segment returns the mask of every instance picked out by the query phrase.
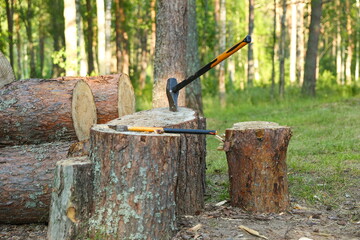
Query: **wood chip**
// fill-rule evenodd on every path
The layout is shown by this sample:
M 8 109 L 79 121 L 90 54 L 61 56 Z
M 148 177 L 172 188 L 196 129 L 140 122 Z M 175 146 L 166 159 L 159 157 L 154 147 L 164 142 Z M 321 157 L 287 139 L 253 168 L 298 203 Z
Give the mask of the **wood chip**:
M 240 225 L 239 228 L 245 231 L 254 236 L 265 239 L 269 239 L 268 238 L 262 235 L 259 235 L 261 234 L 257 231 L 242 225 Z
M 216 203 L 215 206 L 221 206 L 227 203 L 228 201 L 227 200 L 223 200 L 223 201 Z
M 193 227 L 188 229 L 188 231 L 196 232 L 204 225 L 200 224 L 198 224 Z

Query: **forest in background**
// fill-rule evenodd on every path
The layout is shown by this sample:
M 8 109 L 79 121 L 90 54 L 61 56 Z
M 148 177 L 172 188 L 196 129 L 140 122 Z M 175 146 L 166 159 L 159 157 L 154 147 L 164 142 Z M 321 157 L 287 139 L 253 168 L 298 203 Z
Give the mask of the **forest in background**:
M 355 88 L 359 85 L 360 45 L 360 0 L 276 0 L 272 1 L 260 0 L 188 0 L 188 4 L 196 4 L 197 45 L 200 65 L 205 65 L 224 50 L 225 45 L 227 49 L 250 33 L 253 43 L 225 61 L 221 66 L 207 73 L 201 83 L 204 94 L 221 95 L 233 91 L 246 89 L 250 87 L 269 87 L 272 94 L 282 96 L 286 86 L 303 87 L 303 82 L 306 77 L 306 61 L 309 68 L 313 67 L 315 75 L 312 81 L 317 88 L 347 86 Z M 0 0 L 0 49 L 8 58 L 12 65 L 17 79 L 34 78 L 46 78 L 76 75 L 100 75 L 121 72 L 129 74 L 138 95 L 152 88 L 153 82 L 157 2 L 153 0 L 145 1 L 105 0 Z M 315 55 L 306 58 L 308 48 L 313 44 L 309 39 L 314 36 L 310 25 L 313 19 L 321 16 L 321 23 L 318 27 L 319 37 Z M 304 91 L 309 95 L 316 95 L 314 86 L 314 92 Z M 193 28 L 195 24 L 189 24 L 188 28 Z

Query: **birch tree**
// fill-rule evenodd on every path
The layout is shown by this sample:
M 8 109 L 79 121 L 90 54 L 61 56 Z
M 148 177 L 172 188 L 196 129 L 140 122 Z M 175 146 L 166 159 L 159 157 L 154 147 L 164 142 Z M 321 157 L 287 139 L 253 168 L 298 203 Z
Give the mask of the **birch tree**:
M 65 39 L 66 67 L 66 75 L 69 76 L 73 76 L 77 75 L 78 66 L 77 57 L 77 38 L 76 15 L 76 5 L 75 0 L 64 0 L 64 8 L 65 30 Z

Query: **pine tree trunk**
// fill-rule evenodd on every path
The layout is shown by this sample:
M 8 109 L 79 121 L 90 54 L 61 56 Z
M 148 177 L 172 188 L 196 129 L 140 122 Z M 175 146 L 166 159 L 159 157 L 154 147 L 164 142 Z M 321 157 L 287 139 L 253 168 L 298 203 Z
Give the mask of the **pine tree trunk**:
M 202 210 L 204 206 L 205 180 L 205 170 L 206 140 L 204 135 L 185 134 L 181 134 L 181 155 L 178 163 L 176 195 L 177 214 L 194 214 Z M 180 128 L 205 129 L 206 122 L 204 118 L 202 118 L 193 110 L 186 108 L 179 108 L 179 112 L 171 112 L 166 108 L 159 108 L 146 111 L 139 112 L 119 118 L 108 123 L 112 125 L 126 125 L 130 126 L 159 127 Z
M 289 205 L 286 159 L 286 153 L 288 144 L 291 137 L 291 132 L 290 128 L 280 126 L 276 123 L 264 122 L 244 122 L 235 124 L 232 128 L 226 130 L 226 134 L 224 146 L 226 153 L 229 169 L 230 189 L 231 205 L 239 207 L 249 211 L 256 212 L 269 213 L 286 211 Z
M 247 71 L 248 75 L 248 86 L 251 87 L 253 86 L 254 76 L 254 62 L 253 49 L 251 44 L 249 44 L 248 51 L 248 67 Z M 254 26 L 254 0 L 249 0 L 249 19 L 248 34 L 251 35 L 253 34 Z
M 152 102 L 154 108 L 161 107 L 167 107 L 168 105 L 166 94 L 166 87 L 167 79 L 172 78 L 176 78 L 179 83 L 186 78 L 186 51 L 187 29 L 187 1 L 165 0 L 157 0 L 156 35 L 156 44 L 154 66 L 154 77 L 153 98 Z M 178 102 L 179 106 L 185 106 L 185 92 L 184 90 L 179 93 Z
M 0 90 L 0 147 L 12 145 L 31 144 L 37 144 L 46 142 L 61 141 L 81 141 L 89 138 L 91 125 L 96 123 L 96 108 L 94 99 L 92 93 L 88 84 L 81 80 L 73 80 L 65 81 L 50 79 L 26 79 L 28 80 L 17 81 L 7 85 Z
M 297 61 L 296 59 L 297 67 L 297 77 L 299 85 L 301 86 L 303 82 L 304 74 L 304 69 L 305 49 L 305 45 L 304 40 L 305 42 L 304 35 L 304 7 L 305 3 L 298 3 L 297 12 L 298 17 L 297 34 L 297 38 L 298 42 L 297 47 Z
M 284 97 L 285 87 L 285 54 L 286 28 L 286 10 L 287 12 L 286 0 L 282 0 L 282 7 L 281 26 L 281 33 L 279 47 L 279 57 L 280 63 L 279 70 L 279 95 L 281 98 Z
M 93 187 L 93 183 L 92 164 L 87 157 L 79 157 L 77 158 L 70 158 L 65 160 L 57 161 L 54 173 L 54 180 L 51 197 L 51 204 L 48 231 L 48 240 L 67 239 L 86 239 L 88 230 L 88 220 L 90 217 L 92 207 Z
M 69 76 L 76 76 L 77 74 L 78 69 L 77 60 L 77 41 L 76 14 L 76 7 L 75 0 L 65 0 L 64 3 L 64 8 L 65 28 L 66 60 L 66 75 Z
M 69 147 L 73 142 L 54 142 L 35 145 L 25 145 L 0 148 L 0 223 L 20 224 L 25 223 L 48 222 L 49 211 L 51 195 L 55 165 L 58 160 L 66 158 Z
M 290 48 L 290 82 L 293 86 L 296 82 L 296 78 L 297 74 L 296 74 L 297 46 L 297 18 L 298 20 L 297 13 L 297 2 L 296 0 L 292 0 L 291 11 L 291 29 Z
M 188 26 L 186 55 L 187 63 L 187 76 L 190 76 L 200 69 L 200 63 L 198 47 L 198 33 L 196 19 L 196 0 L 188 0 Z M 197 111 L 202 115 L 203 111 L 202 92 L 201 83 L 199 79 L 194 81 L 185 89 L 186 93 L 186 106 L 193 109 Z
M 85 40 L 87 54 L 88 68 L 88 73 L 89 75 L 93 73 L 94 71 L 94 65 L 93 46 L 93 40 L 94 36 L 93 27 L 93 19 L 92 8 L 92 4 L 91 0 L 86 0 L 86 12 L 85 17 L 86 23 L 87 25 L 85 29 L 86 41 Z
M 311 5 L 311 19 L 309 36 L 306 55 L 305 65 L 304 80 L 302 88 L 302 93 L 311 96 L 315 96 L 316 92 L 316 74 L 318 46 L 320 31 L 320 27 L 322 11 L 322 0 L 312 0 Z
M 177 162 L 180 156 L 180 135 L 168 134 L 151 134 L 118 132 L 105 125 L 96 125 L 91 131 L 91 149 L 90 158 L 93 163 L 94 181 L 94 210 L 89 222 L 92 237 L 104 239 L 171 239 L 176 228 L 175 217 L 175 195 Z

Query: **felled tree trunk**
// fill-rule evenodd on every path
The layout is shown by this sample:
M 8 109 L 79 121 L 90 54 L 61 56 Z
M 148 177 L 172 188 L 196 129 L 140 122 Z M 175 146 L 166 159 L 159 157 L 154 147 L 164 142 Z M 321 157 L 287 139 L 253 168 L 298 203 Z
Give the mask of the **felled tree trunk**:
M 8 223 L 17 224 L 24 223 L 47 222 L 49 213 L 50 197 L 54 175 L 53 171 L 58 160 L 66 158 L 70 142 L 55 142 L 36 145 L 25 145 L 0 148 L 0 223 Z
M 94 99 L 90 88 L 86 82 L 82 80 L 71 80 L 67 81 L 57 80 L 32 79 L 17 81 L 7 85 L 0 89 L 0 147 L 12 145 L 31 144 L 36 144 L 57 141 L 70 141 L 77 140 L 81 141 L 89 138 L 90 128 L 96 121 L 96 109 Z
M 180 135 L 165 134 L 120 133 L 104 125 L 97 125 L 91 129 L 91 148 L 90 158 L 93 163 L 94 179 L 94 211 L 89 222 L 92 236 L 103 239 L 171 239 L 175 230 L 175 205 L 176 165 L 180 156 Z
M 289 127 L 279 126 L 278 124 L 269 122 L 244 122 L 235 124 L 232 128 L 226 130 L 226 137 L 224 147 L 227 158 L 229 170 L 231 205 L 243 208 L 249 211 L 270 213 L 271 212 L 281 212 L 287 210 L 289 203 L 286 158 L 287 147 L 291 137 L 291 131 Z
M 48 240 L 69 239 L 86 239 L 88 230 L 88 220 L 90 217 L 92 207 L 93 187 L 93 183 L 92 164 L 87 157 L 79 157 L 75 158 L 71 158 L 57 162 L 55 170 L 53 188 L 51 201 L 50 216 L 48 230 Z
M 108 75 L 88 77 L 62 77 L 57 79 L 63 80 L 67 80 L 82 79 L 88 83 L 94 96 L 95 102 L 97 109 L 97 123 L 100 124 L 105 123 L 118 117 L 134 113 L 135 111 L 135 97 L 134 90 L 128 75 L 124 74 L 117 74 L 113 75 Z
M 195 214 L 203 209 L 204 205 L 205 183 L 205 175 L 206 165 L 205 161 L 206 153 L 206 138 L 204 135 L 180 134 L 181 141 L 180 154 L 177 170 L 176 200 L 177 214 L 181 215 L 186 214 L 190 215 Z M 186 108 L 179 108 L 179 112 L 172 112 L 167 109 L 169 108 L 159 108 L 150 110 L 139 112 L 119 118 L 109 122 L 109 124 L 133 126 L 156 127 L 182 128 L 201 129 L 205 129 L 206 125 L 206 119 L 201 117 L 193 110 Z

